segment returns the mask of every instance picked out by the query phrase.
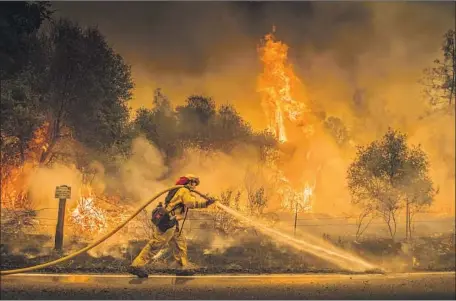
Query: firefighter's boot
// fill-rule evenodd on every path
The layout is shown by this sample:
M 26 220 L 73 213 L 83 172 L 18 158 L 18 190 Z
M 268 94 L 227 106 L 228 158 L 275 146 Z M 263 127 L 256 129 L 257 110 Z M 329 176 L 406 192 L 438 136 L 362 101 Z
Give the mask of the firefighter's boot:
M 130 266 L 128 270 L 129 273 L 134 275 L 138 277 L 139 278 L 148 278 L 148 274 L 144 268 L 140 267 L 138 267 Z

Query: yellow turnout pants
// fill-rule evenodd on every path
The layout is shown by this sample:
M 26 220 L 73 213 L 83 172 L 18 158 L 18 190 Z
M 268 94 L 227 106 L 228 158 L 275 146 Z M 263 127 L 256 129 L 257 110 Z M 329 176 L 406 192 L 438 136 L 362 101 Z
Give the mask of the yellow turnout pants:
M 184 267 L 188 264 L 187 253 L 187 245 L 185 235 L 185 233 L 181 233 L 176 230 L 176 227 L 172 227 L 165 232 L 161 232 L 158 228 L 154 226 L 153 231 L 152 237 L 134 260 L 132 263 L 132 267 L 143 267 L 148 264 L 151 260 L 160 250 L 168 245 L 172 249 L 173 256 L 177 263 Z

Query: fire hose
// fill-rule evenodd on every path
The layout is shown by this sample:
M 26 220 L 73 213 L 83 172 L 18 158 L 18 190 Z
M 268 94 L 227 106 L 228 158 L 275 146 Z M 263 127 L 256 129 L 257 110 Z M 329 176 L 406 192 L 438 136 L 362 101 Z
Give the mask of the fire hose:
M 23 273 L 45 268 L 51 266 L 64 262 L 86 252 L 102 243 L 117 232 L 149 205 L 159 197 L 165 193 L 173 189 L 184 187 L 183 185 L 176 185 L 158 193 L 143 205 L 132 215 L 113 230 L 91 244 L 84 248 L 56 260 L 35 266 L 17 269 L 0 271 L 0 275 L 7 275 Z M 263 226 L 257 225 L 262 232 L 271 236 L 277 237 L 278 236 L 283 236 L 289 244 L 301 243 L 297 239 L 285 235 L 281 235 L 277 230 L 267 229 Z M 366 269 L 372 269 L 377 267 L 368 263 L 361 259 L 357 258 L 350 258 L 345 256 L 337 256 L 361 265 Z M 217 202 L 215 204 L 220 208 L 234 215 L 240 219 L 248 222 L 247 218 L 235 213 L 227 207 Z M 209 200 L 209 197 L 195 190 L 191 191 Z M 334 257 L 335 253 L 331 251 L 327 255 L 331 257 L 327 259 L 332 262 L 331 258 Z M 317 254 L 315 249 L 311 254 Z M 318 247 L 318 252 L 320 252 L 322 248 Z M 313 245 L 306 244 L 309 248 Z
M 178 185 L 166 189 L 158 193 L 144 204 L 135 212 L 127 219 L 118 226 L 113 230 L 86 247 L 79 250 L 56 260 L 34 266 L 29 267 L 10 270 L 6 270 L 0 271 L 0 275 L 8 275 L 21 273 L 28 272 L 36 270 L 41 269 L 61 263 L 69 260 L 79 255 L 84 253 L 97 246 L 115 234 L 149 205 L 158 198 L 165 193 L 176 188 L 185 187 L 182 185 Z M 208 198 L 203 194 L 195 190 L 191 190 L 204 198 Z

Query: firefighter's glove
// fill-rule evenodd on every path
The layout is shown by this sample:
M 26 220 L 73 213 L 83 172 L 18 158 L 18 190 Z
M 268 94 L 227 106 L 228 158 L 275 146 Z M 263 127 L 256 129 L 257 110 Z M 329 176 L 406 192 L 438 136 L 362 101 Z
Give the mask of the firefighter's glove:
M 209 206 L 215 203 L 216 201 L 216 199 L 214 198 L 208 198 L 206 204 L 208 206 Z

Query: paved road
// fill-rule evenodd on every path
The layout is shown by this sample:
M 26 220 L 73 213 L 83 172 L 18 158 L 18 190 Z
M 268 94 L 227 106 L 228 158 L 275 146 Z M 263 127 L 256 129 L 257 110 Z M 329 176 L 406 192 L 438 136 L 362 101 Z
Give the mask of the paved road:
M 289 275 L 226 275 L 177 277 L 173 276 L 151 276 L 147 279 L 139 279 L 126 275 L 24 274 L 1 277 L 1 299 L 201 299 L 347 299 L 455 299 L 455 272 L 446 273 L 424 273 L 376 275 L 340 275 L 336 274 L 324 275 L 319 274 Z

